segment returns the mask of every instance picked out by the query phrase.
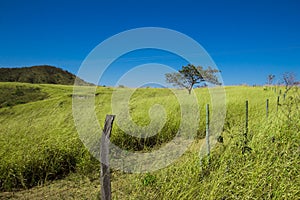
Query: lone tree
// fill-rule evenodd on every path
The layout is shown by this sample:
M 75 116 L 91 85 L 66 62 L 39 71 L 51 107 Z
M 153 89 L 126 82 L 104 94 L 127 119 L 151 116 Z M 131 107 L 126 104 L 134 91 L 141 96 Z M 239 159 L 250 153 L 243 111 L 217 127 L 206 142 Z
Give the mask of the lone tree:
M 287 93 L 293 86 L 297 85 L 296 78 L 296 77 L 295 73 L 291 72 L 285 72 L 282 76 L 282 81 L 285 86 L 285 93 Z
M 222 85 L 221 84 L 216 76 L 216 73 L 220 72 L 219 70 L 208 67 L 209 68 L 205 69 L 204 70 L 202 66 L 197 66 L 197 67 L 191 64 L 186 65 L 188 66 L 182 66 L 182 69 L 179 70 L 178 73 L 169 73 L 165 74 L 166 80 L 168 83 L 172 83 L 175 87 L 177 86 L 185 88 L 188 90 L 189 94 L 191 94 L 191 91 L 194 85 L 198 84 L 202 82 L 206 82 L 218 85 Z
M 275 78 L 275 75 L 271 74 L 270 73 L 267 77 L 267 83 L 268 85 L 272 85 L 273 82 Z

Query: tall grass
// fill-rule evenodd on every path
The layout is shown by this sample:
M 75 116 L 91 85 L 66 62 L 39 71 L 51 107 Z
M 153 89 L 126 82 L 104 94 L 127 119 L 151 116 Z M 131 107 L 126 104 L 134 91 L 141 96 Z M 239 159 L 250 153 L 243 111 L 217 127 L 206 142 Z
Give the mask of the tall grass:
M 57 91 L 55 87 L 44 85 L 38 86 L 46 93 L 48 93 L 50 97 L 44 100 L 32 102 L 11 107 L 2 108 L 0 111 L 0 135 L 1 133 L 0 142 L 0 158 L 0 190 L 11 190 L 14 188 L 27 188 L 46 182 L 44 181 L 60 178 L 77 169 L 83 159 L 87 159 L 89 155 L 83 146 L 77 135 L 74 125 L 71 110 L 71 99 L 64 91 L 71 92 L 71 87 L 65 87 L 61 86 Z M 24 88 L 32 85 L 27 84 L 23 84 Z M 52 93 L 54 89 L 56 93 Z
M 230 125 L 226 127 L 222 135 L 224 138 L 224 143 L 218 143 L 211 153 L 210 162 L 208 162 L 208 157 L 204 157 L 200 165 L 199 154 L 199 148 L 202 142 L 195 142 L 191 147 L 189 151 L 172 165 L 164 169 L 153 173 L 133 175 L 127 180 L 128 185 L 115 183 L 116 190 L 114 195 L 116 199 L 139 199 L 143 198 L 152 199 L 299 199 L 300 195 L 299 191 L 300 185 L 299 164 L 300 156 L 299 152 L 300 136 L 300 125 L 299 120 L 300 112 L 299 107 L 300 103 L 299 94 L 296 90 L 295 95 L 291 95 L 286 101 L 282 101 L 278 114 L 276 111 L 276 103 L 272 103 L 270 116 L 266 120 L 264 98 L 268 97 L 276 102 L 276 96 L 272 93 L 261 93 L 261 97 L 257 98 L 259 90 L 251 88 L 228 88 L 228 101 L 235 105 L 233 107 L 229 104 L 228 112 L 232 113 Z M 245 144 L 244 127 L 244 101 L 247 97 L 250 103 L 250 111 L 258 112 L 250 114 L 250 134 Z M 235 96 L 231 96 L 230 91 L 231 89 L 241 95 L 239 104 L 234 104 L 239 100 Z M 249 149 L 243 150 L 246 144 Z M 256 93 L 256 97 L 252 95 Z
M 199 150 L 202 143 L 200 139 L 205 135 L 205 105 L 211 101 L 207 88 L 195 89 L 200 113 L 200 125 L 197 132 L 198 138 L 186 153 L 172 165 L 156 172 L 144 174 L 123 174 L 117 171 L 113 172 L 113 198 L 118 199 L 260 199 L 285 199 L 299 197 L 299 129 L 299 95 L 298 91 L 291 92 L 285 102 L 281 101 L 280 111 L 276 113 L 276 104 L 277 94 L 270 90 L 264 90 L 260 87 L 226 87 L 227 114 L 222 135 L 225 143 L 218 143 L 216 147 L 212 149 L 210 163 L 205 156 L 200 165 Z M 76 131 L 72 114 L 72 86 L 44 85 L 33 85 L 48 95 L 48 99 L 7 107 L 0 109 L 0 158 L 0 191 L 8 191 L 18 188 L 28 188 L 48 181 L 65 177 L 70 173 L 94 173 L 98 168 L 99 163 L 90 155 L 81 142 Z M 172 139 L 177 132 L 180 122 L 180 106 L 174 95 L 168 89 L 156 89 L 147 88 L 136 90 L 131 97 L 129 103 L 129 109 L 132 121 L 141 126 L 147 125 L 152 121 L 148 110 L 157 103 L 164 107 L 166 115 L 166 122 L 159 133 L 149 138 L 143 139 L 128 135 L 115 124 L 112 133 L 112 142 L 122 148 L 133 151 L 141 150 L 146 151 L 157 148 Z M 97 88 L 95 105 L 96 109 L 96 114 L 102 127 L 106 115 L 112 112 L 111 100 L 114 89 L 110 88 Z M 249 133 L 246 139 L 244 135 L 245 100 L 249 100 Z M 267 120 L 265 113 L 265 102 L 268 97 L 270 101 L 270 114 Z

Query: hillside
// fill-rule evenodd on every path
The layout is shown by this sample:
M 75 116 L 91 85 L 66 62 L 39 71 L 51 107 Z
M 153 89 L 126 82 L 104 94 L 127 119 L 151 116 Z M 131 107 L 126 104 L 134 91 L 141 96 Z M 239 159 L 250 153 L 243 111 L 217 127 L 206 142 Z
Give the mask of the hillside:
M 208 163 L 208 157 L 199 158 L 199 150 L 203 142 L 202 137 L 205 126 L 205 105 L 211 101 L 207 88 L 200 88 L 195 90 L 198 100 L 201 118 L 198 136 L 187 151 L 171 165 L 157 171 L 143 174 L 128 174 L 112 169 L 112 193 L 113 199 L 299 199 L 300 177 L 299 173 L 300 115 L 300 98 L 297 88 L 289 93 L 285 100 L 280 95 L 280 104 L 277 112 L 276 102 L 278 94 L 273 90 L 260 87 L 244 87 L 226 87 L 227 114 L 223 134 L 224 141 L 219 143 L 212 149 L 210 158 Z M 36 98 L 25 104 L 19 104 L 0 108 L 0 199 L 97 199 L 100 189 L 99 176 L 99 162 L 91 156 L 82 143 L 75 128 L 72 110 L 72 97 L 73 87 L 65 85 L 44 85 L 17 83 L 0 83 L 0 91 L 4 88 L 13 88 L 13 94 L 25 94 L 29 98 L 43 94 L 47 94 L 47 99 Z M 170 140 L 179 128 L 180 120 L 179 105 L 174 94 L 167 89 L 142 88 L 135 91 L 129 102 L 130 112 L 133 121 L 140 125 L 146 125 L 151 121 L 150 112 L 151 105 L 159 104 L 164 107 L 167 117 L 165 125 L 158 134 L 145 140 L 127 135 L 115 124 L 112 132 L 111 141 L 118 146 L 129 151 L 150 151 L 159 148 Z M 95 96 L 95 112 L 99 122 L 103 126 L 105 115 L 111 113 L 111 98 L 116 88 L 98 87 Z M 246 138 L 244 132 L 245 116 L 245 99 L 249 100 L 249 133 Z M 267 97 L 270 102 L 268 120 L 265 113 Z M 122 92 L 130 92 L 128 88 L 121 88 Z
M 26 83 L 47 84 L 54 84 L 69 85 L 73 85 L 76 78 L 77 77 L 73 74 L 69 72 L 53 66 L 45 65 L 40 65 L 38 66 L 27 67 L 19 68 L 0 68 L 0 82 L 22 82 Z M 81 85 L 88 85 L 90 84 L 80 79 L 81 81 Z
M 26 86 L 22 85 L 22 83 L 17 84 L 3 83 L 2 83 L 0 91 L 0 108 L 5 107 L 11 107 L 19 104 L 23 104 L 36 101 L 42 100 L 47 98 L 47 93 L 41 91 L 41 88 L 36 86 Z

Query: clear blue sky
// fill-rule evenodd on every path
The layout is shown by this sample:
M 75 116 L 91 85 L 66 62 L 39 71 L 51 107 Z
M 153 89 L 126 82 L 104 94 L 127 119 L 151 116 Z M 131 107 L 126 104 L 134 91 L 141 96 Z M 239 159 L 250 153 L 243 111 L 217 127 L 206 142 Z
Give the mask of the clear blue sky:
M 293 71 L 300 79 L 300 1 L 296 0 L 268 1 L 258 1 L 254 0 L 244 1 L 220 1 L 174 0 L 170 1 L 156 0 L 118 0 L 76 1 L 53 0 L 49 1 L 27 0 L 1 0 L 0 5 L 0 67 L 18 67 L 44 64 L 55 65 L 76 74 L 82 61 L 94 47 L 107 38 L 118 33 L 129 29 L 141 27 L 162 27 L 172 29 L 183 33 L 191 37 L 201 44 L 211 56 L 222 73 L 225 85 L 246 83 L 251 84 L 265 84 L 267 74 L 274 74 L 278 77 L 286 71 Z M 113 79 L 121 71 L 126 71 L 130 64 L 123 65 L 119 71 L 111 71 L 108 75 Z M 145 63 L 149 61 L 146 54 L 136 54 L 134 58 Z M 168 63 L 178 70 L 183 63 L 174 61 Z M 108 77 L 102 84 L 113 85 Z M 150 52 L 148 57 L 159 56 L 156 52 Z

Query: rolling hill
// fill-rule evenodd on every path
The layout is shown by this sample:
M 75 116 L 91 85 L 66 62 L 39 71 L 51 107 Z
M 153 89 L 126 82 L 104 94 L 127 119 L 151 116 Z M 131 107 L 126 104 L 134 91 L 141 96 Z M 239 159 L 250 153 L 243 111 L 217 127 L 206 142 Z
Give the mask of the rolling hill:
M 76 77 L 75 75 L 69 72 L 59 68 L 53 66 L 47 65 L 39 65 L 37 66 L 28 67 L 16 68 L 0 68 L 0 82 L 22 82 L 26 83 L 45 84 L 53 84 L 70 85 L 74 84 Z M 81 79 L 80 80 L 80 85 L 92 85 L 88 83 Z

